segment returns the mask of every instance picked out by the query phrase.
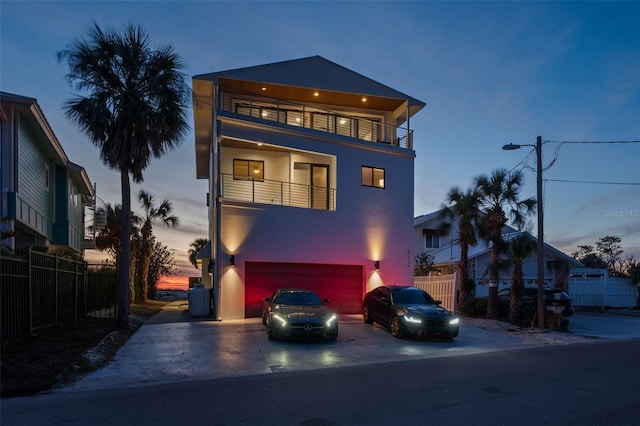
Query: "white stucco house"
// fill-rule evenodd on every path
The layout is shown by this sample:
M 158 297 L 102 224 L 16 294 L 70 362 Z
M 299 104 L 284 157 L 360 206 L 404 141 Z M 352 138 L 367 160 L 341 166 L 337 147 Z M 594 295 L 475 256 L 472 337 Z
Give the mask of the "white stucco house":
M 263 298 L 279 287 L 302 287 L 314 289 L 340 313 L 358 313 L 365 292 L 384 283 L 413 283 L 413 236 L 414 135 L 409 120 L 424 107 L 425 103 L 321 57 L 314 56 L 300 59 L 193 76 L 196 162 L 196 178 L 209 181 L 208 205 L 211 247 L 211 281 L 217 318 L 223 320 L 261 316 Z
M 457 243 L 457 224 L 453 223 L 448 233 L 442 235 L 439 231 L 442 222 L 440 218 L 441 210 L 414 218 L 414 250 L 415 254 L 426 253 L 431 255 L 438 273 L 450 274 L 459 270 L 458 264 L 460 259 L 460 247 Z M 545 286 L 561 288 L 566 289 L 570 269 L 583 266 L 581 263 L 551 246 L 545 243 L 544 248 L 545 276 Z M 479 241 L 477 245 L 469 248 L 468 256 L 469 276 L 476 284 L 476 297 L 488 296 L 488 285 L 491 245 L 483 241 Z M 535 250 L 523 264 L 524 286 L 537 286 L 537 255 Z M 499 272 L 499 290 L 510 286 L 513 266 L 509 267 Z M 517 237 L 523 233 L 509 226 L 505 226 L 503 230 L 503 239 L 509 240 Z M 528 234 L 534 242 L 538 241 L 535 237 Z

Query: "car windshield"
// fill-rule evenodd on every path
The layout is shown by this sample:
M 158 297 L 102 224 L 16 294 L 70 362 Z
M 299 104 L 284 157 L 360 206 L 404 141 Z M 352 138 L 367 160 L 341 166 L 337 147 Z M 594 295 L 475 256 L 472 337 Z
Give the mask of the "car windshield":
M 322 302 L 318 296 L 314 293 L 310 292 L 283 292 L 278 295 L 273 302 L 277 304 L 290 305 L 308 305 L 306 306 L 321 305 Z
M 415 289 L 400 289 L 392 291 L 393 303 L 400 304 L 436 304 L 435 300 L 427 293 L 423 291 Z

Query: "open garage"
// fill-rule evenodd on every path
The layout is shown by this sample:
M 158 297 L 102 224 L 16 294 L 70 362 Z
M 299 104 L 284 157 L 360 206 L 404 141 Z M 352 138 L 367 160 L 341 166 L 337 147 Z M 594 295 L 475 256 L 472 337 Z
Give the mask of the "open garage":
M 245 318 L 261 317 L 262 312 L 263 298 L 271 295 L 276 288 L 304 288 L 314 290 L 321 298 L 330 300 L 329 306 L 340 314 L 355 314 L 361 312 L 361 303 L 364 291 L 363 265 L 346 265 L 299 263 L 261 262 L 248 262 L 245 265 Z

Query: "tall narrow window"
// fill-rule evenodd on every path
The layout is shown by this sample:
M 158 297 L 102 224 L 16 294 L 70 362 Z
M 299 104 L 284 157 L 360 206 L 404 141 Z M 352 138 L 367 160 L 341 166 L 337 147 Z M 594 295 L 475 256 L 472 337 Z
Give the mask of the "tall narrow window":
M 47 191 L 49 190 L 50 186 L 50 171 L 48 165 L 45 164 L 44 169 L 44 186 Z
M 259 180 L 264 180 L 264 161 L 235 159 L 233 161 L 233 169 L 234 179 L 239 180 L 237 179 L 246 180 L 252 179 Z
M 385 170 L 380 168 L 376 168 L 368 166 L 362 166 L 362 185 L 365 186 L 381 188 L 385 188 Z

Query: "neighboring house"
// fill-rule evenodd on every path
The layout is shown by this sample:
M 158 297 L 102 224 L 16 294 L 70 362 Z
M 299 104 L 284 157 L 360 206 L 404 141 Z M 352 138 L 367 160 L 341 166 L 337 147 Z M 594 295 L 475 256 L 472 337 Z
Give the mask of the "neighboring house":
M 443 235 L 439 231 L 441 222 L 441 210 L 432 213 L 416 217 L 414 221 L 414 250 L 415 254 L 426 253 L 433 256 L 434 265 L 438 273 L 448 274 L 459 271 L 458 265 L 460 258 L 460 247 L 457 242 L 457 223 L 453 223 L 448 232 Z M 570 268 L 581 267 L 581 263 L 551 246 L 545 243 L 544 248 L 545 276 L 545 285 L 566 289 Z M 469 248 L 468 258 L 469 262 L 469 278 L 474 280 L 476 284 L 476 296 L 480 297 L 488 295 L 488 285 L 491 245 L 479 239 L 478 245 Z M 537 286 L 537 254 L 535 249 L 523 264 L 523 276 L 525 286 Z M 513 266 L 511 265 L 499 272 L 499 289 L 510 286 Z M 505 226 L 503 230 L 503 239 L 509 240 L 523 234 L 510 226 Z M 537 242 L 537 239 L 529 234 L 532 241 Z
M 2 249 L 12 251 L 36 246 L 40 247 L 59 248 L 81 254 L 85 235 L 84 208 L 93 202 L 94 191 L 86 172 L 83 168 L 69 160 L 35 99 L 0 91 L 0 186 L 2 190 L 0 210 L 0 228 L 4 235 L 14 235 L 2 240 Z
M 209 214 L 214 302 L 218 319 L 235 319 L 260 316 L 264 298 L 278 287 L 307 287 L 330 299 L 332 307 L 342 313 L 359 313 L 364 292 L 384 283 L 413 283 L 412 233 L 414 168 L 413 133 L 409 126 L 409 119 L 424 107 L 424 103 L 319 56 L 300 59 L 201 75 L 193 77 L 196 162 L 196 178 L 209 180 Z

